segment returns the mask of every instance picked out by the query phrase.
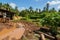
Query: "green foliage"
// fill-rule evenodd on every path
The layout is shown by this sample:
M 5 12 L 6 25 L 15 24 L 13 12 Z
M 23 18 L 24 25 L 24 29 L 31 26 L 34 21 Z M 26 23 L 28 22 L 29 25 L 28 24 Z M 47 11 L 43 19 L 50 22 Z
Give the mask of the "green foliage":
M 0 9 L 6 10 L 16 13 L 16 15 L 19 15 L 20 12 L 18 11 L 18 7 L 15 7 L 15 9 L 11 7 L 8 3 L 4 4 L 0 3 Z
M 24 17 L 22 18 L 20 19 L 22 20 L 26 20 L 28 19 Z
M 24 10 L 20 12 L 20 16 L 24 17 L 31 20 L 31 21 L 41 25 L 44 26 L 45 25 L 49 27 L 50 27 L 50 29 L 52 33 L 56 33 L 57 35 L 57 27 L 60 27 L 60 12 L 58 12 L 54 9 L 56 8 L 53 8 L 49 10 L 49 5 L 48 3 L 46 7 L 44 7 L 43 11 L 40 11 L 40 8 L 38 13 L 38 9 L 37 9 L 34 11 L 31 6 L 28 10 Z M 25 18 L 25 20 L 26 20 L 26 19 Z M 37 21 L 37 19 L 38 19 L 38 20 Z
M 43 25 L 49 26 L 52 33 L 56 33 L 57 35 L 57 27 L 60 27 L 60 14 L 58 12 L 52 13 L 54 12 L 50 13 L 42 13 L 40 17 L 40 23 Z
M 16 14 L 14 15 L 18 16 L 19 15 L 19 11 L 17 5 L 15 8 L 15 12 Z
M 41 18 L 42 23 L 47 25 L 54 26 L 60 26 L 59 24 L 60 22 L 60 15 L 57 13 L 43 13 L 45 14 L 41 14 L 40 18 Z

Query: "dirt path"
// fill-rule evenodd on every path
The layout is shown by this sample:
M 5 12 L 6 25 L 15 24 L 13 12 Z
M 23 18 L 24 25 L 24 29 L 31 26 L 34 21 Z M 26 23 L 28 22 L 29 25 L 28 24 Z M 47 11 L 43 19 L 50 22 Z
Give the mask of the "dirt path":
M 2 35 L 0 35 L 0 40 L 15 40 L 15 39 L 20 39 L 24 33 L 25 30 L 23 27 L 21 27 L 21 25 L 19 24 L 20 27 L 19 28 L 12 28 L 12 29 L 10 29 L 10 31 L 8 32 L 8 30 L 7 29 L 4 29 L 4 31 L 0 33 L 0 34 L 2 34 Z M 13 30 L 12 30 L 13 29 Z M 6 31 L 6 32 L 5 31 Z M 5 33 L 4 33 L 5 32 Z M 3 33 L 3 34 L 2 33 Z

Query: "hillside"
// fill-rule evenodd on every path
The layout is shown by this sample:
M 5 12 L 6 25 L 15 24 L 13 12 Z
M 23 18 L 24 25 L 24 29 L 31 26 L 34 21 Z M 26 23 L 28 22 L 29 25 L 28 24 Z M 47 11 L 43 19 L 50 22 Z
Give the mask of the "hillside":
M 0 3 L 0 39 L 3 40 L 60 40 L 60 9 L 57 11 L 58 10 L 53 7 L 54 8 L 50 8 L 50 4 L 48 3 L 45 4 L 47 5 L 43 7 L 43 9 L 38 8 L 34 9 L 31 5 L 30 7 L 23 10 L 19 10 L 19 9 L 16 5 L 15 8 L 11 7 L 12 6 L 7 3 L 3 4 L 4 3 Z M 54 2 L 54 1 L 53 0 L 53 2 Z M 56 0 L 56 2 L 57 2 L 57 1 Z

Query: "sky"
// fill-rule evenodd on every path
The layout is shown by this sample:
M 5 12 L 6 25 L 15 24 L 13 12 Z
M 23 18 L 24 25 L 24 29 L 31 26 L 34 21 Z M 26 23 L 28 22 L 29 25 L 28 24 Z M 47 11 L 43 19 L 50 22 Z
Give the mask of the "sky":
M 57 10 L 60 9 L 60 0 L 0 0 L 0 2 L 4 4 L 4 3 L 8 3 L 12 8 L 15 8 L 17 6 L 19 10 L 23 10 L 27 8 L 27 9 L 31 6 L 34 8 L 32 9 L 40 8 L 38 9 L 43 9 L 43 7 L 45 7 L 48 2 L 50 4 L 50 8 L 54 8 L 53 7 Z

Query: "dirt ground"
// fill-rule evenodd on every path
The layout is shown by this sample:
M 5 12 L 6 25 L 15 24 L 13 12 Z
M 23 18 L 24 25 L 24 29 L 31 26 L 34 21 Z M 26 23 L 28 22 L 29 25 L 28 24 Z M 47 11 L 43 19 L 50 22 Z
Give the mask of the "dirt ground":
M 19 26 L 17 27 L 18 24 L 14 23 L 0 23 L 0 40 L 11 40 L 15 39 L 13 40 L 17 39 L 16 40 L 21 38 L 24 33 L 25 29 L 22 27 L 20 26 L 23 24 L 19 24 Z

